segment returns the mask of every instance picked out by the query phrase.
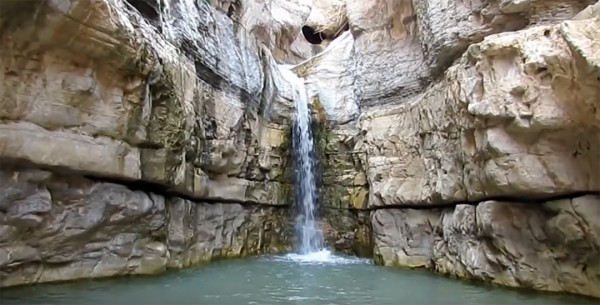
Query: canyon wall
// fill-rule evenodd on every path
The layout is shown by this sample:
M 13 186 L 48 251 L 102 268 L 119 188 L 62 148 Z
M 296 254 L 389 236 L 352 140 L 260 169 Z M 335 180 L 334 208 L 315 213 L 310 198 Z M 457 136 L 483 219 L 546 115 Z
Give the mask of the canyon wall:
M 322 198 L 326 215 L 370 214 L 374 257 L 381 264 L 402 267 L 425 267 L 453 276 L 482 280 L 508 286 L 568 292 L 600 297 L 600 167 L 600 74 L 599 63 L 600 37 L 594 29 L 600 27 L 600 20 L 591 1 L 421 1 L 387 0 L 383 1 L 347 1 L 345 7 L 350 30 L 331 42 L 324 52 L 295 68 L 311 89 L 315 119 L 319 122 L 321 152 L 324 171 Z M 335 24 L 324 22 L 322 28 L 336 28 Z M 357 235 L 355 242 L 369 244 Z M 356 216 L 355 226 L 365 221 Z M 344 222 L 333 219 L 327 223 L 339 224 Z
M 426 267 L 444 274 L 510 286 L 576 293 L 600 297 L 600 121 L 599 16 L 591 0 L 459 1 L 362 0 L 266 1 L 215 0 L 127 1 L 108 0 L 20 1 L 0 0 L 0 277 L 2 286 L 127 274 L 149 274 L 220 258 L 291 250 L 293 222 L 290 163 L 290 115 L 296 88 L 282 77 L 277 64 L 298 64 L 292 70 L 304 80 L 311 100 L 322 179 L 320 183 L 320 213 L 327 240 L 338 251 L 374 257 L 379 264 L 403 267 Z
M 292 243 L 293 216 L 290 208 L 289 137 L 290 111 L 294 89 L 279 74 L 270 48 L 225 14 L 214 10 L 206 1 L 123 1 L 119 0 L 3 1 L 0 5 L 0 275 L 2 286 L 123 274 L 155 273 L 168 268 L 179 268 L 221 257 L 289 251 Z M 272 30 L 267 37 L 282 36 L 281 31 Z

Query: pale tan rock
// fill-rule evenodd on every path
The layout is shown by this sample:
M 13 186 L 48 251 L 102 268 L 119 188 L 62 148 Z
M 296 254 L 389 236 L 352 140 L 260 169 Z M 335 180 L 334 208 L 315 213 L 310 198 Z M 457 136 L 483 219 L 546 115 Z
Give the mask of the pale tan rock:
M 309 19 L 311 26 L 332 29 L 338 28 L 340 17 L 345 12 L 354 41 L 352 54 L 348 60 L 345 54 L 320 62 L 324 70 L 338 62 L 345 67 L 352 80 L 350 87 L 321 94 L 324 100 L 331 99 L 332 95 L 344 92 L 353 92 L 353 98 L 347 99 L 345 94 L 328 104 L 343 103 L 356 103 L 364 108 L 375 105 L 384 105 L 405 100 L 420 93 L 472 44 L 482 41 L 486 36 L 498 33 L 517 30 L 536 25 L 549 24 L 572 18 L 593 0 L 579 1 L 562 0 L 544 1 L 479 1 L 459 2 L 446 0 L 442 1 L 404 1 L 398 0 L 370 1 L 346 1 L 345 5 L 336 0 L 318 0 L 314 1 Z M 338 116 L 338 109 L 327 112 L 332 117 Z M 318 67 L 314 67 L 315 74 L 323 74 Z M 336 44 L 341 36 L 330 43 Z M 313 66 L 312 60 L 309 60 L 308 66 Z M 328 76 L 321 76 L 322 80 L 327 80 Z M 319 78 L 313 80 L 318 83 Z
M 579 20 L 592 18 L 596 17 L 600 15 L 600 2 L 596 2 L 596 3 L 588 5 L 585 9 L 580 12 L 574 17 L 572 18 L 575 20 Z
M 422 95 L 407 103 L 389 110 L 365 115 L 362 129 L 366 131 L 368 173 L 371 189 L 370 205 L 434 204 L 477 200 L 488 197 L 505 196 L 541 197 L 569 193 L 600 190 L 600 159 L 598 126 L 597 97 L 600 87 L 590 74 L 596 65 L 591 49 L 597 37 L 589 31 L 598 21 L 566 21 L 559 26 L 537 27 L 522 31 L 487 37 L 482 43 L 471 46 L 458 64 L 447 71 L 444 79 Z M 578 46 L 571 46 L 571 41 L 577 41 Z
M 223 257 L 279 251 L 288 247 L 287 212 L 281 208 L 239 205 L 231 202 L 279 205 L 290 202 L 287 152 L 290 115 L 299 87 L 282 74 L 277 64 L 300 64 L 292 69 L 303 78 L 321 129 L 317 138 L 325 169 L 321 198 L 328 209 L 321 225 L 327 229 L 326 239 L 339 251 L 370 254 L 372 224 L 375 256 L 381 264 L 433 268 L 441 272 L 513 286 L 597 296 L 599 225 L 598 198 L 590 196 L 532 205 L 491 201 L 471 204 L 491 197 L 540 198 L 600 189 L 598 54 L 598 19 L 593 19 L 595 5 L 580 13 L 591 1 L 562 0 L 436 1 L 367 0 L 263 1 L 219 0 L 211 4 L 221 12 L 216 12 L 203 1 L 115 1 L 68 0 L 39 2 L 0 1 L 0 67 L 0 158 L 4 191 L 0 193 L 0 275 L 5 285 L 130 274 L 151 274 Z M 82 175 L 171 192 L 168 198 L 118 185 L 84 180 Z M 42 171 L 7 171 L 6 163 L 66 171 L 73 179 Z M 311 46 L 301 33 L 304 25 L 320 32 L 324 42 Z M 377 209 L 382 206 L 432 208 L 427 210 L 373 210 L 369 224 L 360 209 Z M 194 203 L 177 195 L 227 203 Z M 465 203 L 443 209 L 435 205 Z M 573 17 L 580 20 L 556 23 Z
M 596 199 L 585 197 L 572 200 L 585 201 L 587 221 L 578 221 L 563 212 L 567 205 L 562 201 L 540 204 L 547 197 L 600 191 L 600 145 L 598 107 L 599 85 L 598 80 L 598 25 L 593 6 L 580 13 L 591 1 L 509 1 L 347 1 L 346 7 L 351 37 L 341 36 L 333 40 L 324 52 L 294 69 L 305 78 L 313 96 L 313 106 L 324 110 L 315 114 L 326 132 L 318 135 L 325 170 L 322 197 L 324 204 L 334 209 L 364 208 L 354 205 L 352 178 L 366 171 L 369 209 L 377 209 L 371 214 L 375 257 L 381 264 L 433 268 L 444 273 L 511 286 L 553 291 L 562 291 L 597 296 L 597 264 L 590 259 L 597 256 L 597 224 Z M 538 204 L 486 202 L 476 205 L 478 201 L 495 197 L 537 200 Z M 342 222 L 344 216 L 328 215 L 330 223 Z M 574 251 L 569 257 L 554 255 Z M 336 57 L 327 50 L 338 50 Z M 437 207 L 449 204 L 454 208 Z
M 425 60 L 426 51 L 422 50 L 417 37 L 417 24 L 414 16 L 415 8 L 410 1 L 386 0 L 384 1 L 347 1 L 350 29 L 355 39 L 353 61 L 350 65 L 354 67 L 352 73 L 355 94 L 355 98 L 363 110 L 371 106 L 392 103 L 399 98 L 410 96 L 422 91 L 429 73 Z
M 301 28 L 307 24 L 307 19 L 311 13 L 310 3 L 300 0 L 288 1 L 269 0 L 265 1 L 243 1 L 243 10 L 241 22 L 248 31 L 257 37 L 257 39 L 272 51 L 274 59 L 280 63 L 295 64 L 307 59 L 315 55 L 324 48 L 320 45 L 312 45 L 303 37 Z
M 371 220 L 373 228 L 374 244 L 374 256 L 377 262 L 388 266 L 419 267 L 424 267 L 428 268 L 432 267 L 432 252 L 434 233 L 435 228 L 439 225 L 440 210 L 410 210 L 378 210 L 371 213 Z
M 39 166 L 59 167 L 73 172 L 126 181 L 139 180 L 160 185 L 183 195 L 199 199 L 210 199 L 211 193 L 220 199 L 242 203 L 248 201 L 269 204 L 285 204 L 284 196 L 263 194 L 283 188 L 284 156 L 287 150 L 286 137 L 270 137 L 271 130 L 287 130 L 290 109 L 279 73 L 270 53 L 261 52 L 254 34 L 237 30 L 238 25 L 224 14 L 213 11 L 207 3 L 190 1 L 164 2 L 146 0 L 132 4 L 126 1 L 68 0 L 70 1 L 32 2 L 26 5 L 7 4 L 0 16 L 3 22 L 0 61 L 3 72 L 0 77 L 0 162 L 26 161 Z M 211 185 L 221 185 L 223 176 L 232 177 L 239 191 L 226 193 L 210 190 Z M 304 5 L 290 6 L 290 16 L 303 16 L 298 11 L 308 14 Z M 269 90 L 263 89 L 266 77 L 271 80 Z M 291 21 L 299 29 L 301 21 Z
M 456 218 L 457 211 L 443 214 L 444 224 L 447 217 L 454 217 L 444 226 L 442 238 L 437 238 L 433 254 L 437 271 L 460 276 L 480 279 L 508 286 L 523 287 L 552 291 L 564 291 L 598 297 L 598 275 L 600 271 L 598 260 L 598 229 L 597 220 L 600 215 L 598 208 L 600 202 L 597 196 L 587 196 L 549 202 L 540 207 L 522 204 L 495 202 L 485 202 L 478 205 L 475 213 L 475 209 L 470 210 L 468 218 Z M 458 227 L 477 226 L 477 231 L 464 231 Z
M 346 8 L 347 4 L 345 0 L 311 0 L 312 3 L 310 13 L 305 22 L 306 25 L 311 27 L 316 31 L 323 34 L 326 38 L 332 38 L 337 35 L 348 22 Z
M 486 36 L 491 34 L 522 29 L 528 24 L 529 20 L 527 15 L 531 9 L 532 1 L 525 0 L 489 1 L 478 1 L 460 2 L 448 0 L 441 1 L 414 1 L 419 34 L 418 35 L 419 40 L 424 47 L 426 55 L 426 61 L 434 74 L 442 73 L 469 45 L 480 41 Z
M 272 52 L 273 57 L 278 63 L 287 64 L 297 64 L 315 55 L 322 50 L 328 44 L 315 45 L 311 44 L 303 37 L 301 28 L 306 25 L 312 10 L 312 1 L 294 0 L 288 0 L 284 1 L 276 0 L 251 1 L 241 0 L 234 1 L 230 0 L 221 0 L 214 3 L 215 7 L 233 20 L 236 27 L 253 35 L 261 43 Z
M 354 40 L 349 32 L 343 33 L 335 40 L 322 52 L 312 58 L 307 62 L 300 64 L 293 69 L 299 76 L 304 78 L 309 95 L 312 101 L 317 100 L 324 111 L 326 115 L 327 121 L 334 125 L 342 125 L 358 118 L 359 111 L 358 104 L 354 97 L 355 93 L 352 89 L 352 85 L 354 81 L 352 62 Z
M 4 73 L 0 74 L 0 160 L 2 188 L 0 205 L 7 214 L 0 215 L 0 286 L 133 274 L 155 274 L 170 268 L 182 268 L 216 258 L 285 251 L 289 247 L 286 210 L 272 210 L 258 206 L 246 207 L 238 204 L 196 203 L 169 195 L 169 201 L 160 195 L 130 190 L 122 185 L 89 181 L 80 176 L 84 174 L 103 179 L 146 187 L 158 192 L 167 189 L 191 197 L 240 203 L 287 204 L 288 200 L 279 190 L 283 189 L 287 135 L 290 108 L 285 85 L 269 52 L 261 53 L 253 35 L 238 30 L 232 20 L 211 10 L 205 2 L 182 1 L 174 2 L 143 1 L 142 6 L 132 6 L 126 1 L 72 1 L 30 2 L 21 6 L 2 1 L 0 15 L 3 23 L 0 57 Z M 17 165 L 40 166 L 66 171 L 70 178 L 48 172 L 17 169 L 8 171 Z M 266 78 L 270 88 L 263 88 Z

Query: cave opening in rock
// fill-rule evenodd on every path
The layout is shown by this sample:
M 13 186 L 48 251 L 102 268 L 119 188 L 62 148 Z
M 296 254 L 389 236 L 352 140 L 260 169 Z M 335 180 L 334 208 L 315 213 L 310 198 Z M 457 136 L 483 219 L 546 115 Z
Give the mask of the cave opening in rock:
M 157 10 L 152 6 L 148 3 L 144 1 L 134 0 L 127 0 L 125 1 L 129 4 L 134 8 L 144 17 L 150 20 L 154 20 L 158 18 L 159 18 L 159 14 Z
M 322 33 L 318 32 L 311 27 L 307 26 L 302 26 L 302 31 L 303 35 L 308 42 L 312 44 L 316 44 L 317 45 L 322 43 L 324 39 Z

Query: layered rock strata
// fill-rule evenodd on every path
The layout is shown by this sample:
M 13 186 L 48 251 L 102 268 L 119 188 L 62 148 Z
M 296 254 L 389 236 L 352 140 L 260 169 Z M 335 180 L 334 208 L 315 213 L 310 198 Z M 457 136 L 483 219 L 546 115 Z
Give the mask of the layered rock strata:
M 35 164 L 57 167 L 125 181 L 143 181 L 157 184 L 194 198 L 216 198 L 232 201 L 250 201 L 267 204 L 285 204 L 282 181 L 285 145 L 289 104 L 284 94 L 289 88 L 274 71 L 274 64 L 268 54 L 261 56 L 254 39 L 243 31 L 237 31 L 232 21 L 202 2 L 180 1 L 156 11 L 146 2 L 147 7 L 136 7 L 122 1 L 81 1 L 60 2 L 30 1 L 26 4 L 3 3 L 2 93 L 1 158 L 23 159 Z
M 592 27 L 600 23 L 597 19 L 576 21 L 567 21 L 555 26 L 538 26 L 522 31 L 491 36 L 469 48 L 456 64 L 447 70 L 443 78 L 424 93 L 401 105 L 365 114 L 363 122 L 368 160 L 367 174 L 371 189 L 368 206 L 437 205 L 463 201 L 476 202 L 487 198 L 500 197 L 539 199 L 582 192 L 600 191 L 600 138 L 598 132 L 600 121 L 598 95 L 600 87 L 595 45 L 600 38 L 593 33 Z
M 120 1 L 67 0 L 63 1 L 0 1 L 0 188 L 0 267 L 2 286 L 123 274 L 154 273 L 169 268 L 179 268 L 215 258 L 288 250 L 291 243 L 287 207 L 291 197 L 287 166 L 289 150 L 289 117 L 293 87 L 283 80 L 271 53 L 277 48 L 262 44 L 238 22 L 210 7 L 206 1 Z
M 314 116 L 323 120 L 321 140 L 324 159 L 324 204 L 336 210 L 371 211 L 375 258 L 382 264 L 409 267 L 427 267 L 449 275 L 482 280 L 508 286 L 575 293 L 598 297 L 600 249 L 597 238 L 600 219 L 597 195 L 600 191 L 599 80 L 598 54 L 600 37 L 594 31 L 600 24 L 591 1 L 492 1 L 467 3 L 451 1 L 390 1 L 346 2 L 350 32 L 333 41 L 325 51 L 295 69 L 305 79 L 315 102 L 323 111 Z
M 5 286 L 132 274 L 155 274 L 170 268 L 181 268 L 207 262 L 215 259 L 265 253 L 277 253 L 290 250 L 290 216 L 287 209 L 273 206 L 197 202 L 175 197 L 167 197 L 150 192 L 130 189 L 122 185 L 95 181 L 71 175 L 63 175 L 37 169 L 14 169 L 0 173 L 2 220 L 0 227 L 0 285 Z
M 430 268 L 441 273 L 464 278 L 471 278 L 506 286 L 530 288 L 549 291 L 563 291 L 599 297 L 600 277 L 600 260 L 598 255 L 600 247 L 600 197 L 595 194 L 569 199 L 554 200 L 536 204 L 495 201 L 485 201 L 475 205 L 460 204 L 453 207 L 422 210 L 408 209 L 386 209 L 372 212 L 375 244 L 375 257 L 381 264 L 393 266 Z

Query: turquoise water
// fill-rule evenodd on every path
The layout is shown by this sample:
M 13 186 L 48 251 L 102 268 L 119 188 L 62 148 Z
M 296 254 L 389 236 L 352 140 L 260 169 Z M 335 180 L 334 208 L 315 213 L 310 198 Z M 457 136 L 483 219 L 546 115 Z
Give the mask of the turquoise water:
M 598 304 L 597 301 L 571 296 L 536 293 L 470 284 L 438 276 L 425 271 L 401 270 L 377 266 L 366 260 L 322 254 L 311 257 L 295 255 L 279 256 L 268 256 L 255 258 L 223 261 L 193 269 L 152 277 L 136 277 L 97 281 L 83 281 L 65 284 L 41 285 L 1 290 L 0 305 L 46 304 L 50 305 L 165 304 L 239 305 L 244 304 L 306 304 L 323 305 L 327 304 L 346 305 L 389 304 L 425 304 L 429 305 L 442 304 L 480 305 L 491 304 L 538 304 L 542 305 L 565 304 Z

